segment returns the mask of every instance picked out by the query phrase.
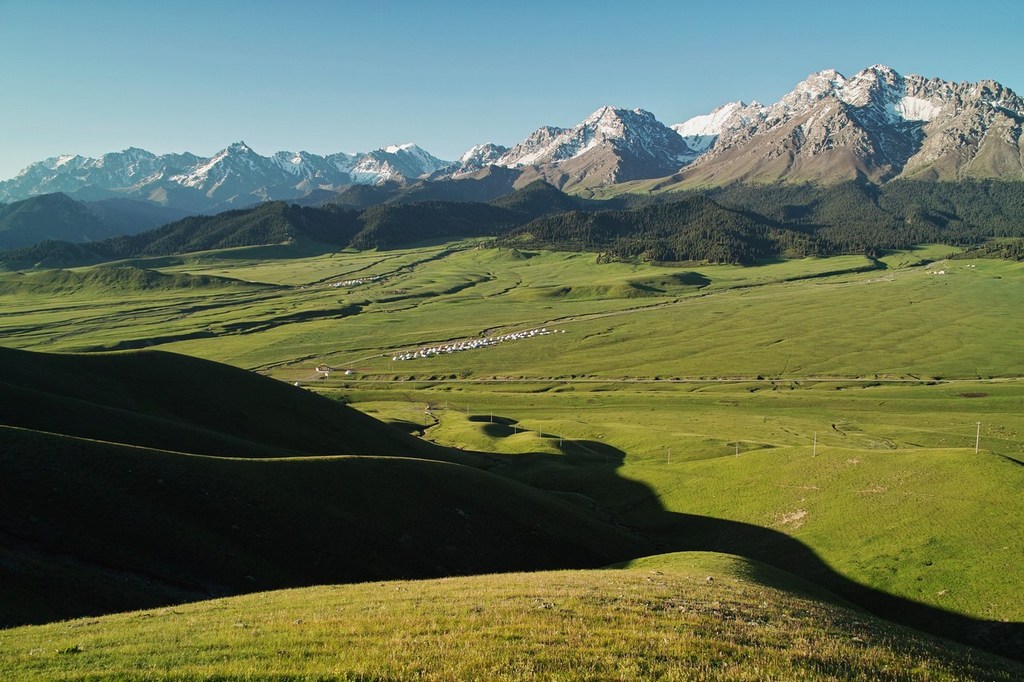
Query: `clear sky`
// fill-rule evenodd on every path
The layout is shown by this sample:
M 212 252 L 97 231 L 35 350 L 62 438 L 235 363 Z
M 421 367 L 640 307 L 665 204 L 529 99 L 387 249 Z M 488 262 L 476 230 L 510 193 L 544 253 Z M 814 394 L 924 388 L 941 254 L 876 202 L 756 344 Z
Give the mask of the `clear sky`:
M 647 109 L 669 125 L 735 100 L 773 102 L 812 72 L 831 67 L 848 76 L 876 62 L 900 71 L 960 81 L 995 79 L 1020 93 L 1024 88 L 1024 3 L 1019 0 L 811 2 L 647 0 L 643 2 L 492 0 L 344 1 L 150 0 L 0 0 L 0 179 L 7 179 L 32 162 L 65 153 L 93 156 L 134 146 L 158 153 L 190 151 L 206 157 L 240 139 L 265 156 L 280 150 L 325 153 L 367 151 L 390 144 L 415 142 L 437 156 L 451 160 L 476 143 L 514 144 L 542 125 L 572 126 L 602 105 Z

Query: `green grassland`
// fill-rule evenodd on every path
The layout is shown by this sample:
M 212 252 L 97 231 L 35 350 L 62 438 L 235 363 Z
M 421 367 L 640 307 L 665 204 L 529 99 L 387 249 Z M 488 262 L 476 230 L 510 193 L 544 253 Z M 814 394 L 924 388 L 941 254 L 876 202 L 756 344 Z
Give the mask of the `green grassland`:
M 877 376 L 968 377 L 1017 376 L 1024 372 L 1020 323 L 1015 311 L 1024 277 L 1019 266 L 1001 261 L 948 261 L 945 265 L 879 269 L 862 256 L 789 261 L 748 268 L 729 266 L 662 267 L 621 263 L 597 264 L 593 255 L 540 252 L 526 255 L 508 250 L 436 248 L 384 254 L 327 254 L 294 260 L 255 261 L 209 256 L 195 264 L 170 266 L 175 271 L 190 267 L 195 274 L 225 276 L 234 265 L 247 280 L 285 286 L 242 293 L 217 289 L 164 294 L 156 306 L 151 292 L 112 297 L 86 291 L 60 300 L 20 294 L 5 296 L 0 331 L 7 346 L 53 350 L 91 350 L 154 346 L 251 368 L 307 368 L 312 360 L 353 367 L 365 375 L 393 376 L 558 377 L 571 375 L 605 377 L 873 377 Z M 393 353 L 444 342 L 547 325 L 566 333 L 471 353 L 461 353 L 409 363 L 392 363 Z M 381 277 L 356 286 L 327 286 L 356 278 Z
M 98 284 L 57 296 L 4 283 L 34 275 L 0 276 L 0 345 L 31 350 L 80 351 L 151 346 L 246 368 L 347 402 L 366 413 L 435 442 L 447 456 L 540 490 L 572 509 L 636 529 L 659 548 L 728 551 L 783 568 L 877 613 L 1012 655 L 1020 655 L 1023 509 L 1017 497 L 1024 480 L 1021 400 L 1024 396 L 1024 264 L 994 260 L 942 260 L 955 249 L 937 244 L 872 259 L 860 256 L 770 262 L 748 267 L 694 263 L 669 265 L 604 262 L 595 254 L 499 249 L 471 242 L 384 251 L 340 252 L 299 244 L 131 261 L 130 265 L 176 277 L 207 277 L 202 286 L 112 291 Z M 395 353 L 543 326 L 556 332 L 461 352 L 395 362 Z M 97 433 L 74 432 L 78 437 L 112 439 Z M 321 362 L 336 369 L 325 374 L 314 369 Z
M 689 553 L 640 559 L 624 570 L 510 574 L 413 582 L 372 583 L 281 591 L 0 632 L 0 667 L 22 680 L 140 680 L 485 679 L 494 680 L 561 679 L 761 680 L 766 679 L 958 680 L 1012 680 L 1024 673 L 1019 665 L 902 629 L 840 604 L 820 592 L 762 564 L 720 554 Z

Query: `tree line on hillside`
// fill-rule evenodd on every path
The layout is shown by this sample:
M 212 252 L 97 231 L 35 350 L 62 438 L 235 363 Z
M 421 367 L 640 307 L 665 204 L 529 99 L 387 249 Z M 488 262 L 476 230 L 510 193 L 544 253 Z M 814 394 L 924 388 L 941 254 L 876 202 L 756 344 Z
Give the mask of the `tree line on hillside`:
M 631 210 L 605 211 L 574 211 L 538 218 L 502 236 L 498 243 L 603 252 L 606 257 L 629 260 L 675 261 L 748 262 L 782 253 L 797 256 L 813 251 L 813 239 L 803 232 L 781 228 L 763 216 L 726 207 L 709 198 L 697 195 L 673 202 L 653 205 Z
M 815 236 L 816 254 L 824 256 L 845 253 L 876 253 L 883 250 L 904 248 L 923 243 L 941 243 L 963 246 L 978 244 L 992 238 L 1024 236 L 1024 183 L 985 180 L 950 182 L 900 180 L 881 186 L 858 182 L 849 182 L 831 186 L 809 185 L 749 185 L 724 188 L 708 193 L 716 200 L 739 209 L 754 211 L 780 225 L 803 230 Z
M 434 201 L 386 203 L 362 209 L 336 203 L 317 207 L 275 202 L 211 216 L 193 216 L 145 233 L 84 244 L 49 242 L 0 254 L 0 264 L 7 268 L 65 267 L 133 257 L 170 255 L 197 251 L 307 240 L 338 248 L 387 249 L 421 242 L 492 236 L 497 244 L 599 252 L 609 259 L 749 263 L 769 257 L 827 256 L 850 253 L 874 254 L 924 243 L 976 246 L 994 238 L 1024 237 L 1024 183 L 973 181 L 950 183 L 899 181 L 879 186 L 854 181 L 837 185 L 742 185 L 706 191 L 621 199 L 611 203 L 579 200 L 539 181 L 491 202 Z M 991 253 L 1017 253 L 1004 247 Z

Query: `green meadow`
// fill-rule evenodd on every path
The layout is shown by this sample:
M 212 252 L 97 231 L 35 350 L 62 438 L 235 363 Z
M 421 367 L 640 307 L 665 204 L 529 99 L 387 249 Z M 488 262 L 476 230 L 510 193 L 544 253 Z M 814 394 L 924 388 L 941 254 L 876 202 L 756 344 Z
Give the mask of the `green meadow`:
M 112 281 L 75 270 L 80 286 L 68 289 L 69 273 L 29 272 L 0 275 L 0 345 L 24 350 L 74 353 L 155 348 L 233 365 L 323 394 L 451 451 L 473 452 L 474 464 L 634 531 L 660 550 L 727 553 L 782 570 L 801 586 L 756 583 L 721 555 L 695 555 L 658 575 L 658 598 L 711 590 L 716 607 L 667 613 L 644 605 L 632 591 L 662 568 L 648 566 L 576 576 L 543 574 L 265 594 L 93 621 L 0 631 L 1 656 L 27 679 L 86 679 L 89 669 L 116 678 L 320 679 L 560 678 L 576 652 L 588 652 L 588 678 L 751 679 L 808 677 L 870 679 L 1013 679 L 1020 670 L 987 668 L 985 660 L 838 609 L 855 608 L 1006 654 L 1020 651 L 1024 466 L 1024 263 L 946 258 L 957 250 L 936 244 L 874 258 L 859 256 L 767 262 L 754 266 L 604 262 L 596 254 L 500 249 L 469 241 L 386 251 L 330 251 L 302 243 L 130 261 L 125 266 L 163 274 Z M 176 642 L 195 630 L 206 633 L 191 664 L 157 643 L 164 626 Z M 458 352 L 425 351 L 531 329 L 538 333 Z M 828 607 L 801 602 L 808 584 L 827 591 Z M 340 620 L 347 634 L 342 642 L 327 641 Z M 383 600 L 395 609 L 371 624 Z M 479 620 L 497 610 L 495 625 L 480 629 Z M 624 599 L 622 610 L 607 612 L 612 596 Z M 131 640 L 129 622 L 149 633 Z M 720 627 L 727 611 L 740 629 Z M 755 614 L 761 603 L 773 604 L 768 617 Z M 425 357 L 393 359 L 423 349 Z M 703 573 L 724 576 L 706 585 Z

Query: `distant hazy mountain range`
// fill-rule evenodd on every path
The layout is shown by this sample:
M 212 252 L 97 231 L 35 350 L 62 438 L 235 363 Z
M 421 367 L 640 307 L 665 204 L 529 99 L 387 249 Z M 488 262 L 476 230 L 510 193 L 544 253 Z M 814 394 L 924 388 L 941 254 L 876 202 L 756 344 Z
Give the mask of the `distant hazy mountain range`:
M 773 105 L 735 102 L 671 127 L 661 123 L 648 111 L 603 107 L 572 128 L 542 127 L 511 148 L 489 143 L 475 146 L 454 163 L 440 160 L 414 144 L 387 147 L 369 153 L 318 155 L 305 152 L 280 152 L 264 157 L 243 143 L 234 143 L 209 159 L 186 153 L 158 156 L 135 147 L 96 159 L 63 155 L 32 164 L 14 178 L 0 183 L 0 201 L 9 202 L 61 191 L 76 199 L 132 198 L 193 212 L 213 212 L 275 199 L 316 204 L 332 198 L 347 187 L 422 184 L 424 198 L 459 199 L 458 192 L 472 187 L 486 201 L 498 186 L 507 191 L 540 178 L 567 192 L 646 179 L 638 190 L 724 185 L 740 182 L 813 182 L 831 184 L 856 178 L 879 184 L 897 178 L 952 180 L 967 178 L 1024 179 L 1024 152 L 1021 147 L 1024 100 L 997 82 L 959 83 L 901 74 L 878 64 L 847 78 L 832 69 L 813 74 Z M 464 183 L 428 188 L 432 182 L 479 179 L 483 184 Z
M 111 198 L 88 202 L 74 200 L 62 193 L 53 193 L 33 197 L 6 205 L 0 205 L 0 249 L 15 249 L 47 240 L 74 242 L 90 242 L 121 235 L 136 234 L 185 217 L 189 212 L 144 201 L 121 198 Z

